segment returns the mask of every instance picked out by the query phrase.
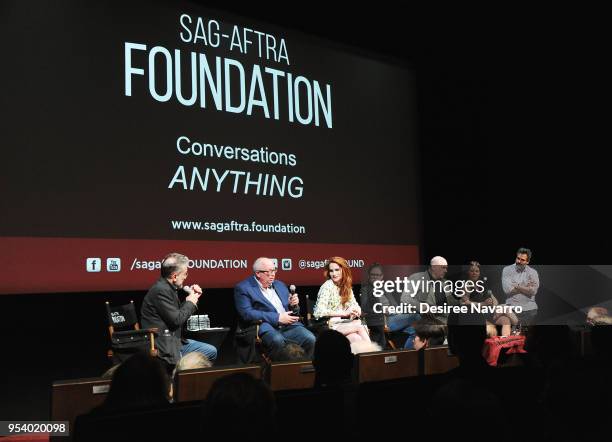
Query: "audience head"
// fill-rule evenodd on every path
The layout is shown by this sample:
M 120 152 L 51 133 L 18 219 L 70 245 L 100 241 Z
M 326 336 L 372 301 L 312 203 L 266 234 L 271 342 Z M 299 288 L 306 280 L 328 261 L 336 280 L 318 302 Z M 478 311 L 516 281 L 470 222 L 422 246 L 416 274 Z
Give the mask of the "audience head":
M 450 351 L 459 357 L 461 365 L 468 364 L 473 364 L 480 365 L 485 363 L 482 354 L 484 342 L 487 337 L 486 322 L 482 315 L 475 313 L 451 313 L 448 318 L 448 343 Z
M 270 389 L 262 382 L 245 373 L 236 373 L 221 378 L 215 381 L 203 404 L 203 433 L 211 437 L 221 437 L 225 440 L 231 440 L 238 438 L 257 440 L 274 436 L 275 430 L 275 420 L 276 406 L 274 396 Z
M 418 350 L 436 345 L 443 345 L 446 335 L 446 327 L 444 323 L 434 318 L 423 318 L 413 323 L 412 325 L 415 330 L 414 349 Z
M 175 368 L 176 372 L 193 369 L 209 368 L 213 365 L 206 356 L 200 352 L 194 351 L 186 354 L 180 359 Z
M 168 404 L 169 382 L 167 372 L 161 361 L 145 352 L 138 352 L 120 365 L 114 373 L 109 393 L 102 407 L 105 411 L 120 411 Z
M 594 319 L 593 324 L 593 325 L 597 326 L 598 325 L 612 325 L 612 316 L 608 315 L 603 315 L 605 316 L 600 316 Z
M 588 310 L 586 320 L 587 324 L 592 325 L 594 325 L 598 320 L 600 318 L 604 317 L 609 316 L 609 312 L 607 308 L 598 306 L 594 307 L 592 307 Z
M 315 370 L 315 386 L 326 386 L 342 384 L 350 380 L 351 372 L 353 364 L 353 357 L 350 344 L 347 338 L 339 332 L 331 329 L 323 332 L 318 336 L 315 345 L 313 363 Z
M 277 360 L 282 361 L 292 361 L 301 360 L 306 358 L 306 353 L 304 349 L 300 345 L 290 342 L 289 341 L 279 353 Z

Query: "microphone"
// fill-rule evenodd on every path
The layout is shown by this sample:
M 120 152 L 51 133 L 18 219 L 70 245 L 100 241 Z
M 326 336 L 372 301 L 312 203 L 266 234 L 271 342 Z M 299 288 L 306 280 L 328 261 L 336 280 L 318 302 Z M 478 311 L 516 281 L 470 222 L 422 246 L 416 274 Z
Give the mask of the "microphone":
M 191 294 L 196 293 L 194 294 L 202 295 L 202 291 L 198 291 L 191 286 L 185 285 L 187 286 L 183 286 L 182 288 L 186 293 Z
M 192 288 L 187 285 L 184 285 L 183 287 L 183 291 L 188 294 L 186 295 L 189 296 L 195 294 L 197 295 L 199 293 Z M 198 306 L 197 302 L 200 300 L 200 299 L 199 295 L 198 298 L 198 300 L 196 300 L 196 310 Z
M 182 289 L 186 292 L 188 296 L 193 294 L 197 294 L 193 288 L 189 286 L 183 286 Z M 199 296 L 195 303 L 196 311 L 198 310 L 198 306 Z
M 299 316 L 300 312 L 299 304 L 292 306 L 292 311 L 294 315 Z M 293 295 L 295 294 L 296 290 L 296 286 L 292 284 L 289 287 L 290 294 Z

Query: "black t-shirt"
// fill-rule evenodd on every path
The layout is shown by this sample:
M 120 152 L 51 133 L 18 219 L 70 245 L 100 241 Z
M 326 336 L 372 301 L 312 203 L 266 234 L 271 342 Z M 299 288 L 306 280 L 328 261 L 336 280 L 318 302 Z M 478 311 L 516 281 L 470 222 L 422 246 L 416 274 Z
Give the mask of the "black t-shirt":
M 486 300 L 487 299 L 491 298 L 491 292 L 483 282 L 483 290 L 481 291 L 478 290 L 478 286 L 476 286 L 474 290 L 469 294 L 469 297 L 470 301 L 475 302 L 482 302 Z

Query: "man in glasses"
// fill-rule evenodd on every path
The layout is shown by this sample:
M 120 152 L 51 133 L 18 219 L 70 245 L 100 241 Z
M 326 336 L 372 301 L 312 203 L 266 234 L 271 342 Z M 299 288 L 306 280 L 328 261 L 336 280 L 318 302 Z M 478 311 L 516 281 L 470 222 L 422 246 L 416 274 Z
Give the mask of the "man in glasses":
M 304 348 L 307 358 L 311 358 L 313 353 L 315 339 L 314 335 L 299 322 L 299 315 L 293 313 L 299 311 L 299 299 L 296 293 L 290 295 L 288 288 L 284 283 L 275 279 L 277 270 L 274 261 L 268 258 L 260 257 L 253 264 L 253 275 L 237 284 L 234 290 L 234 301 L 239 316 L 240 328 L 246 328 L 255 321 L 262 321 L 259 330 L 259 334 L 265 346 L 270 352 L 272 359 L 278 358 L 287 343 L 293 342 Z

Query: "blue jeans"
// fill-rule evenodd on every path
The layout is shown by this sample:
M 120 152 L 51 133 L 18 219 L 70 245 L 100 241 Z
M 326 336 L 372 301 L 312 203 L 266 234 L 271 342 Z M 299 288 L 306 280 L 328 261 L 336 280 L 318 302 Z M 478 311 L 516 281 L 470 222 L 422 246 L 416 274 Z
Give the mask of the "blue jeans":
M 396 315 L 390 315 L 387 319 L 387 324 L 390 331 L 395 332 L 400 331 L 409 335 L 403 347 L 409 349 L 413 348 L 413 344 L 415 333 L 412 323 L 422 318 L 419 314 L 398 314 Z
M 288 342 L 292 342 L 301 346 L 305 350 L 305 355 L 309 360 L 313 357 L 315 338 L 313 334 L 307 329 L 301 325 L 299 326 L 294 326 L 282 327 L 278 329 L 274 329 L 267 331 L 260 336 L 266 348 L 270 349 L 271 355 L 273 359 L 278 356 Z
M 183 356 L 188 353 L 196 351 L 201 353 L 205 355 L 212 363 L 217 357 L 217 349 L 213 346 L 207 343 L 196 341 L 191 339 L 187 339 L 187 344 L 184 344 L 180 350 L 181 356 Z

